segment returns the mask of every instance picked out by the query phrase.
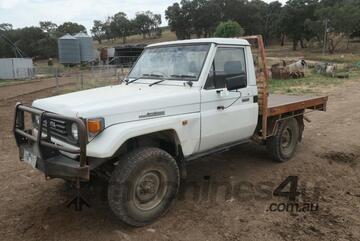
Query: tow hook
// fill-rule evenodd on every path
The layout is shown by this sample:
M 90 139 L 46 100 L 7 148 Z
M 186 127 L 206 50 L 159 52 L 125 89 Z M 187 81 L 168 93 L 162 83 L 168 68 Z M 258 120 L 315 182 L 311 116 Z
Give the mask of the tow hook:
M 90 207 L 90 204 L 81 196 L 80 189 L 81 189 L 80 184 L 80 180 L 78 177 L 77 180 L 75 182 L 75 194 L 73 199 L 68 202 L 66 206 L 69 208 L 73 205 L 74 205 L 75 209 L 75 211 L 82 211 L 82 206 L 84 205 L 88 207 Z

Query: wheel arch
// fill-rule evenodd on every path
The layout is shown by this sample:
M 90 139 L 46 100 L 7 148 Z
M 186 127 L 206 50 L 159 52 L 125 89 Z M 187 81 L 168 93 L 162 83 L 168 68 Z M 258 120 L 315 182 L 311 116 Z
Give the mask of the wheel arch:
M 157 147 L 167 152 L 172 156 L 173 156 L 179 166 L 181 177 L 184 178 L 186 177 L 186 168 L 185 163 L 184 156 L 180 140 L 178 134 L 175 129 L 166 129 L 139 135 L 130 137 L 123 142 L 114 154 L 112 159 L 117 159 L 121 156 L 126 154 L 137 148 L 144 147 Z
M 294 119 L 296 120 L 299 127 L 299 136 L 298 141 L 300 142 L 302 139 L 302 134 L 304 130 L 304 114 L 305 113 L 301 112 L 296 114 L 292 113 L 286 113 L 282 116 L 274 116 L 269 118 L 268 120 L 267 133 L 271 133 L 269 135 L 269 137 L 276 135 L 277 132 L 279 128 L 280 123 L 288 120 L 293 118 Z

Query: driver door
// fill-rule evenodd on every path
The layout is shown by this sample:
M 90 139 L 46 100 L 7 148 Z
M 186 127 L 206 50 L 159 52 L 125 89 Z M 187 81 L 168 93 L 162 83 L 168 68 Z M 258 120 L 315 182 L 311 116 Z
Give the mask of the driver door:
M 255 102 L 248 85 L 236 91 L 228 91 L 226 88 L 226 80 L 229 78 L 237 78 L 241 81 L 247 80 L 246 60 L 244 47 L 240 46 L 218 46 L 216 52 L 206 83 L 201 92 L 201 138 L 200 151 L 205 151 L 218 146 L 247 139 L 252 136 L 257 123 L 258 113 L 258 106 Z

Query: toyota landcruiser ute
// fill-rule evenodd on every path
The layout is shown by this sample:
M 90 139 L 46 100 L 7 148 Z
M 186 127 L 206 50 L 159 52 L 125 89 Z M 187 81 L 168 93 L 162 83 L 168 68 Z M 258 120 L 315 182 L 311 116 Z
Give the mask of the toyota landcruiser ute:
M 327 97 L 317 97 L 268 95 L 268 74 L 265 53 L 261 36 L 251 36 L 241 39 L 217 38 L 197 39 L 159 43 L 147 46 L 125 79 L 121 84 L 70 93 L 36 100 L 29 106 L 18 103 L 15 110 L 14 133 L 19 150 L 21 160 L 44 173 L 47 179 L 60 178 L 73 183 L 77 191 L 74 199 L 70 202 L 78 209 L 86 202 L 81 196 L 80 189 L 81 183 L 90 181 L 93 173 L 101 173 L 108 178 L 107 194 L 109 206 L 116 216 L 126 223 L 133 226 L 143 226 L 155 220 L 166 213 L 177 194 L 181 179 L 186 177 L 186 163 L 203 156 L 226 150 L 246 142 L 253 141 L 265 146 L 271 159 L 281 162 L 289 160 L 293 155 L 304 130 L 304 115 L 315 110 L 326 111 Z M 253 42 L 261 61 L 260 72 L 255 69 L 251 46 L 249 42 Z

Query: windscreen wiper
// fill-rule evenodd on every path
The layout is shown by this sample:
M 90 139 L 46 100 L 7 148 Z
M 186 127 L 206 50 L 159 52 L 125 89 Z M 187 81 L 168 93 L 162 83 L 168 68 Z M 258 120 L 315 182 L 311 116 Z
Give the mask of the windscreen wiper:
M 143 75 L 139 77 L 132 80 L 126 81 L 126 85 L 127 85 L 136 81 L 140 79 L 142 79 L 148 77 L 154 77 L 159 78 L 163 77 L 162 75 L 152 74 L 143 74 Z
M 146 76 L 148 76 L 158 78 L 161 80 L 152 83 L 148 85 L 150 86 L 148 87 L 150 87 L 157 84 L 162 82 L 165 81 L 164 77 L 163 75 L 155 74 L 150 74 Z
M 161 82 L 165 81 L 165 79 L 161 79 L 161 80 L 154 82 L 150 84 L 149 83 L 149 87 L 150 87 L 157 84 L 161 83 Z
M 183 74 L 179 75 L 177 74 L 173 74 L 175 75 L 171 75 L 171 77 L 180 78 L 188 78 L 195 79 L 196 77 L 197 76 L 191 75 L 187 75 Z
M 147 77 L 151 77 L 160 78 L 165 77 L 163 75 L 155 74 L 143 74 L 143 76 Z
M 130 80 L 126 81 L 126 85 L 127 85 L 136 81 L 145 77 L 146 76 L 140 76 L 140 77 Z
M 177 78 L 181 78 L 182 80 L 189 79 L 194 79 L 197 77 L 193 75 L 179 74 L 181 75 L 176 74 L 175 75 L 171 75 L 171 77 Z M 193 86 L 193 84 L 192 80 L 188 80 L 186 83 L 191 87 Z

